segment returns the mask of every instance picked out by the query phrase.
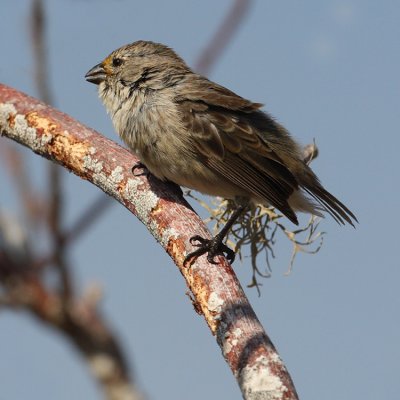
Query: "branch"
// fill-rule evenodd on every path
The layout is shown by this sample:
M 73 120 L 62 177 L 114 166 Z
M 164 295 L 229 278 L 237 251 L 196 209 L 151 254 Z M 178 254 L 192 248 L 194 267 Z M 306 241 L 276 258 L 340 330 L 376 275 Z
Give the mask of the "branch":
M 24 214 L 26 224 L 30 230 L 37 229 L 43 216 L 43 204 L 44 200 L 42 196 L 33 190 L 32 185 L 32 179 L 30 179 L 27 166 L 24 158 L 20 151 L 17 151 L 15 144 L 10 142 L 8 143 L 3 139 L 0 143 L 0 160 L 5 167 L 1 166 L 2 170 L 6 170 L 15 185 L 18 199 Z
M 66 248 L 63 244 L 62 238 L 63 236 L 62 222 L 63 212 L 62 179 L 61 170 L 56 164 L 48 163 L 48 181 L 49 185 L 47 221 L 54 249 L 54 265 L 58 270 L 60 278 L 60 290 L 66 303 L 72 298 L 73 288 L 71 275 L 72 271 L 67 262 Z M 48 59 L 46 49 L 46 18 L 43 1 L 41 0 L 33 0 L 31 12 L 31 37 L 36 85 L 41 100 L 48 104 L 53 104 L 53 97 L 49 86 Z
M 43 0 L 33 0 L 31 8 L 30 22 L 31 40 L 33 55 L 34 80 L 40 97 L 43 101 L 49 104 L 53 104 L 53 96 L 49 85 L 50 85 L 48 62 L 45 39 L 46 19 Z
M 85 291 L 84 295 L 78 298 L 76 295 L 66 303 L 63 294 L 49 288 L 44 282 L 42 271 L 31 268 L 34 261 L 33 251 L 28 244 L 25 230 L 16 220 L 6 213 L 0 213 L 0 307 L 6 307 L 10 309 L 27 311 L 46 326 L 57 331 L 74 345 L 79 350 L 79 354 L 84 357 L 93 375 L 105 393 L 105 398 L 109 400 L 139 400 L 143 398 L 133 381 L 131 374 L 117 337 L 99 309 L 101 294 L 98 288 L 92 286 Z
M 85 298 L 70 301 L 66 308 L 63 297 L 56 292 L 52 292 L 44 286 L 40 279 L 30 273 L 13 275 L 13 272 L 8 278 L 4 276 L 4 270 L 8 269 L 0 257 L 1 270 L 0 279 L 7 290 L 7 295 L 3 300 L 4 305 L 11 308 L 24 310 L 28 309 L 32 315 L 50 327 L 58 331 L 67 338 L 79 349 L 79 353 L 85 357 L 92 373 L 103 389 L 107 399 L 112 400 L 138 400 L 142 398 L 134 384 L 130 382 L 129 371 L 124 355 L 114 334 L 97 308 L 97 304 Z
M 191 293 L 195 310 L 203 315 L 238 383 L 245 399 L 277 399 L 294 400 L 298 398 L 290 377 L 282 361 L 258 320 L 231 267 L 222 256 L 218 257 L 219 265 L 208 264 L 206 257 L 199 257 L 189 269 L 183 265 L 186 254 L 194 250 L 189 241 L 190 237 L 197 235 L 207 238 L 211 236 L 205 225 L 184 199 L 176 186 L 158 181 L 155 177 L 135 176 L 131 173 L 132 166 L 139 160 L 127 150 L 74 120 L 70 117 L 40 102 L 4 85 L 0 85 L 0 133 L 30 148 L 35 152 L 60 164 L 80 177 L 89 181 L 111 196 L 139 218 L 168 253 L 184 277 Z

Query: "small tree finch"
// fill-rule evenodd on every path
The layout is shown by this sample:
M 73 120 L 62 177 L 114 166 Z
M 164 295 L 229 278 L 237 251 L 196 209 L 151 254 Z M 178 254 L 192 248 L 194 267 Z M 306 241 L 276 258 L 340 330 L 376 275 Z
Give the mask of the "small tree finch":
M 214 256 L 225 252 L 232 262 L 235 254 L 221 242 L 229 229 L 250 201 L 276 207 L 293 223 L 298 224 L 296 211 L 305 212 L 320 216 L 326 211 L 340 224 L 348 223 L 354 226 L 355 216 L 346 206 L 324 188 L 314 173 L 303 159 L 301 147 L 295 142 L 286 129 L 261 110 L 262 104 L 252 102 L 192 71 L 174 51 L 165 45 L 146 41 L 138 41 L 115 50 L 86 74 L 86 80 L 98 85 L 99 95 L 112 119 L 115 129 L 122 139 L 153 175 L 162 180 L 168 180 L 182 186 L 194 189 L 206 194 L 234 199 L 238 205 L 225 227 L 211 240 L 195 237 L 191 239 L 199 242 L 197 250 L 189 255 L 187 259 L 207 252 L 209 261 L 213 262 Z

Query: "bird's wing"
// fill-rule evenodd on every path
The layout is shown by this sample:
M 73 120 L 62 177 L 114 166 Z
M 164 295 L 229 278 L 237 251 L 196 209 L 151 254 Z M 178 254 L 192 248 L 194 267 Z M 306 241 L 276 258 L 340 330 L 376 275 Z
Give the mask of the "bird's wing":
M 297 223 L 297 219 L 295 214 L 288 204 L 288 198 L 299 186 L 295 178 L 278 155 L 274 152 L 265 139 L 265 131 L 262 137 L 250 118 L 261 105 L 252 103 L 217 85 L 212 84 L 211 91 L 195 87 L 190 94 L 185 90 L 184 95 L 176 98 L 177 102 L 181 111 L 182 121 L 187 129 L 191 131 L 193 143 L 204 157 L 205 165 L 233 183 L 248 192 L 250 196 L 264 201 L 276 207 L 289 218 L 292 222 Z
M 258 154 L 285 165 L 285 159 L 287 154 L 301 159 L 301 149 L 290 137 L 287 131 L 271 117 L 260 110 L 263 104 L 255 103 L 241 97 L 224 87 L 208 80 L 200 75 L 192 74 L 178 85 L 175 101 L 180 104 L 194 116 L 199 117 L 197 121 L 191 123 L 200 125 L 205 118 L 218 129 L 225 146 L 236 154 L 245 148 Z M 216 136 L 210 131 L 212 138 L 211 142 L 215 142 Z M 200 135 L 204 136 L 204 129 L 199 129 Z M 220 142 L 217 148 L 221 151 Z
M 260 111 L 262 104 L 250 102 L 229 90 L 193 73 L 186 85 L 183 81 L 175 100 L 182 106 L 183 122 L 193 135 L 195 144 L 204 155 L 208 167 L 216 171 L 257 197 L 262 199 L 277 208 L 291 220 L 297 224 L 297 219 L 287 200 L 295 190 L 302 189 L 317 201 L 318 205 L 313 204 L 311 200 L 307 200 L 316 213 L 322 209 L 329 213 L 337 222 L 344 224 L 345 221 L 354 226 L 353 222 L 358 220 L 348 208 L 329 192 L 325 190 L 314 173 L 302 160 L 301 150 L 285 129 L 277 123 L 267 114 Z

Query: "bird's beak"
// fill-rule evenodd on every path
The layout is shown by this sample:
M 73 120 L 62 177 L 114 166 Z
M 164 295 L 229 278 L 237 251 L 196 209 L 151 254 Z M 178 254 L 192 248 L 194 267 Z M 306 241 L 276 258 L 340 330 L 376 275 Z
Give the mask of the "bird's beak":
M 106 73 L 102 63 L 96 65 L 92 68 L 86 73 L 85 78 L 87 81 L 97 85 L 104 81 L 106 78 Z

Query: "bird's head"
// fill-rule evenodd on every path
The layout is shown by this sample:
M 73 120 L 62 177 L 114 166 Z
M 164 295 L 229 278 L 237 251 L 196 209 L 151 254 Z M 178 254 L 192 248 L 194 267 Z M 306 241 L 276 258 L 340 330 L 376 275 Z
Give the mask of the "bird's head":
M 173 50 L 166 46 L 161 44 L 148 41 L 138 41 L 131 44 L 121 47 L 110 54 L 101 62 L 89 70 L 85 76 L 86 80 L 99 86 L 100 93 L 105 90 L 120 91 L 123 87 L 127 87 L 132 90 L 144 88 L 157 90 L 165 87 L 168 82 L 168 77 L 179 71 L 184 72 L 189 70 L 184 62 Z

